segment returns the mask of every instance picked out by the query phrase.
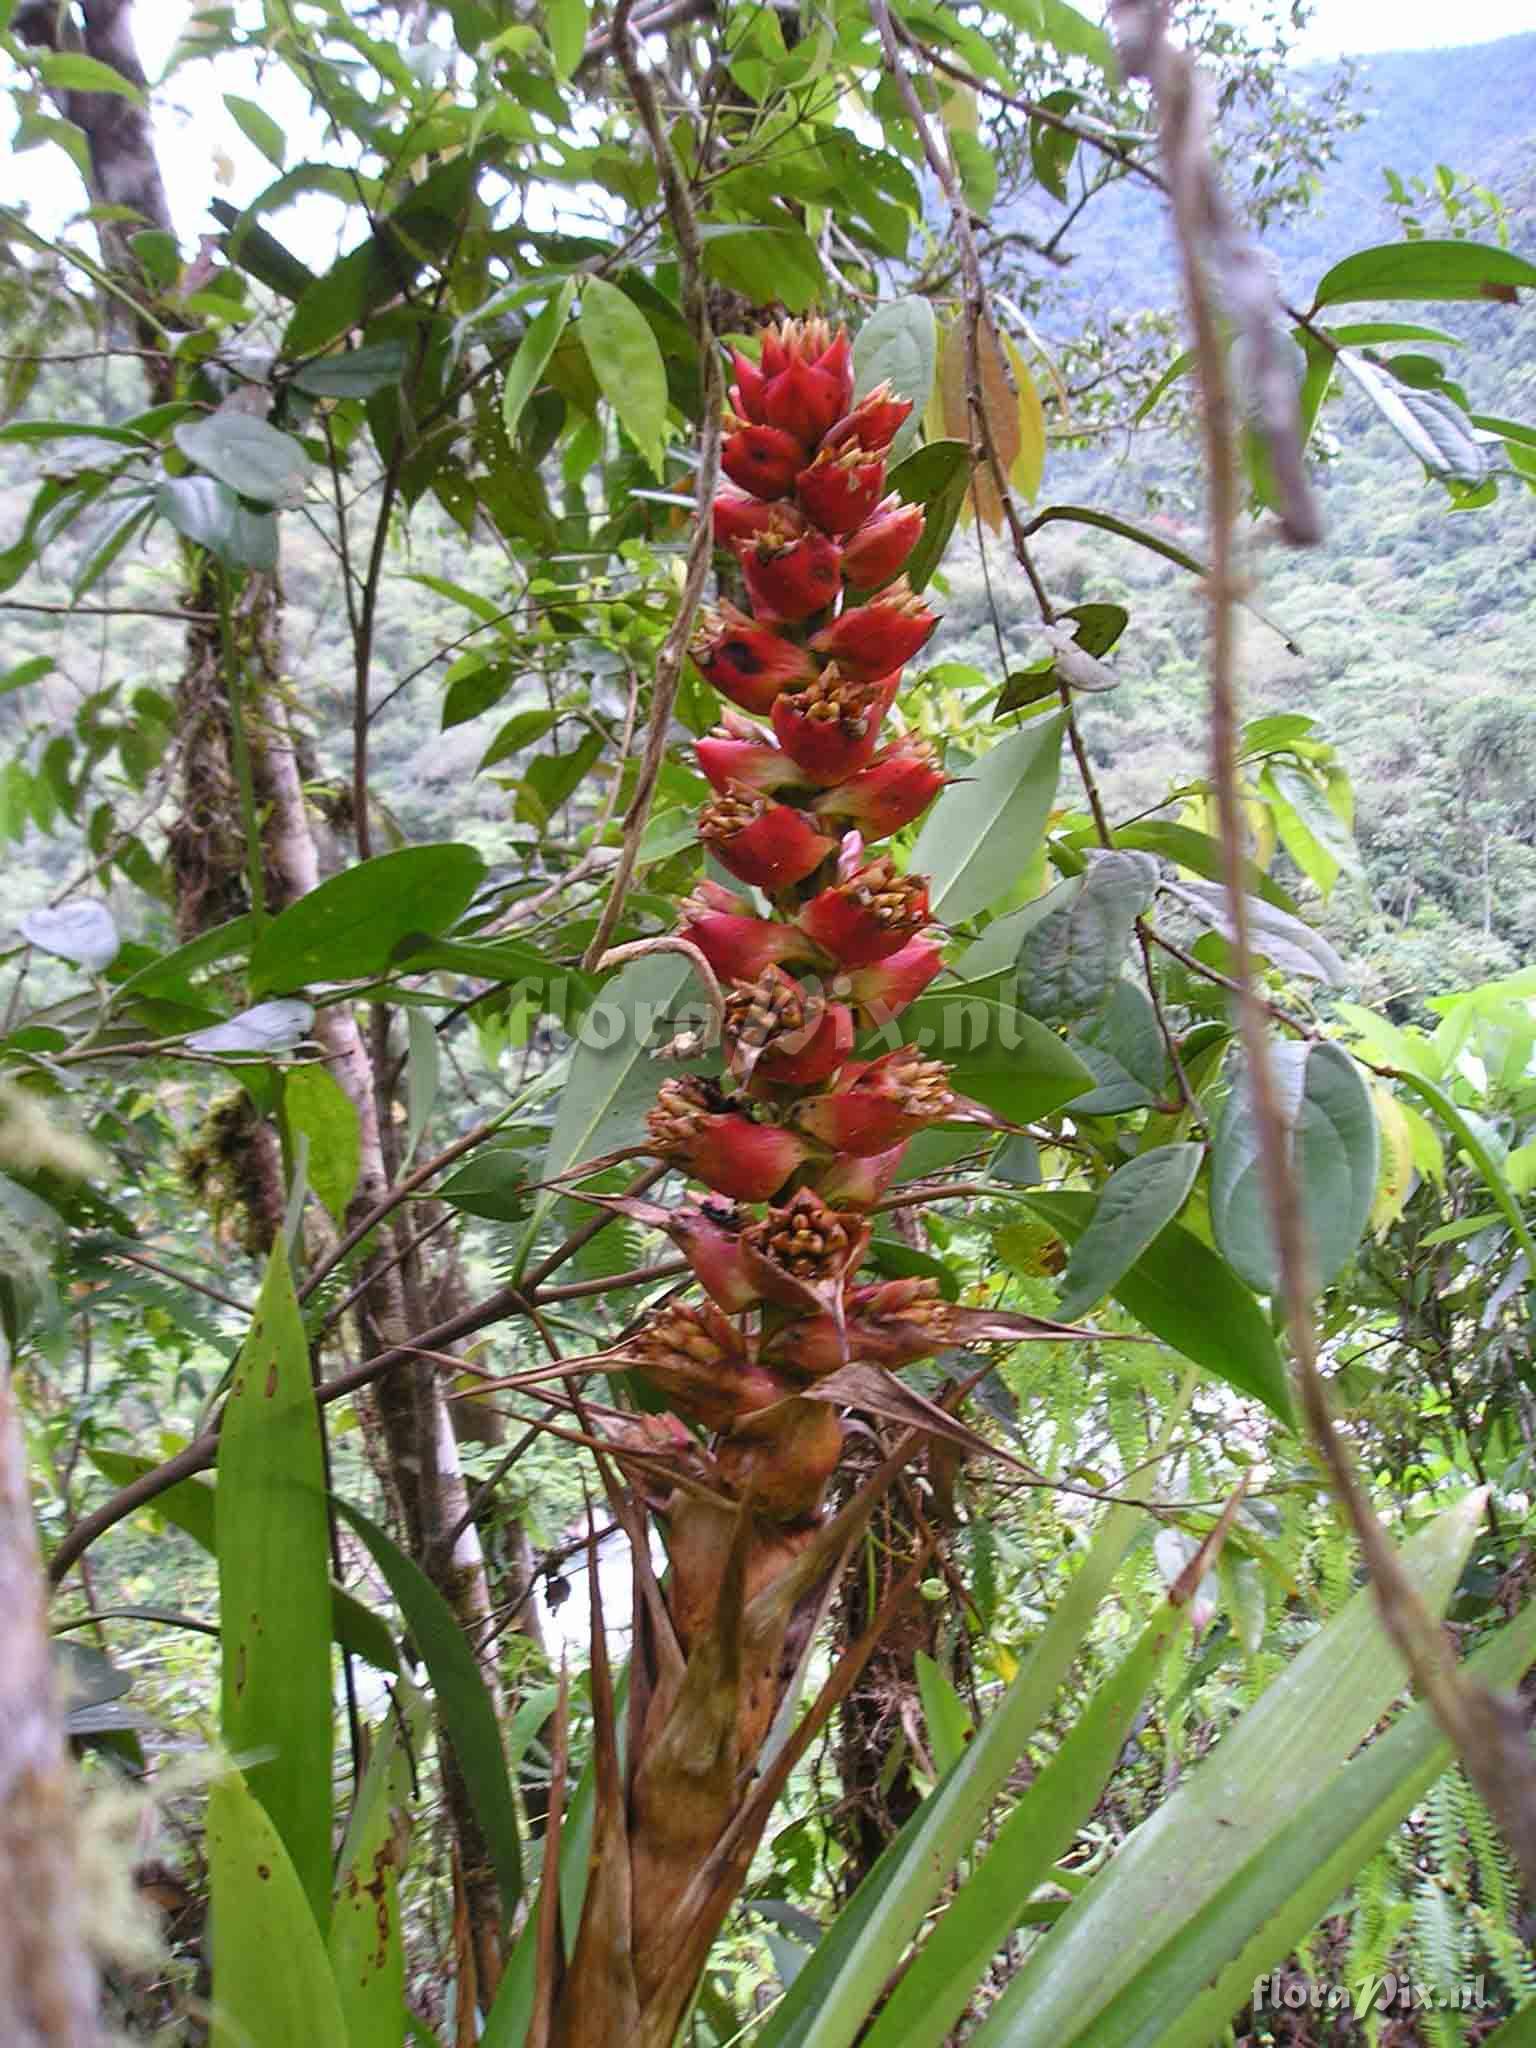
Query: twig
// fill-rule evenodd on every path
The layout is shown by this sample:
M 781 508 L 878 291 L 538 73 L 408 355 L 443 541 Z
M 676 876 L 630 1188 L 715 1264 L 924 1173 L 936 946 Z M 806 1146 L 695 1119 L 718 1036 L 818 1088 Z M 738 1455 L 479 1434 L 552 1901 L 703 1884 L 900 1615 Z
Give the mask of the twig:
M 668 740 L 668 731 L 688 646 L 713 552 L 711 509 L 719 474 L 723 380 L 703 279 L 700 241 L 692 197 L 666 134 L 652 81 L 640 66 L 632 38 L 633 0 L 618 0 L 611 32 L 613 45 L 656 161 L 667 213 L 678 248 L 682 304 L 693 331 L 701 366 L 702 443 L 696 490 L 696 524 L 688 552 L 680 604 L 657 657 L 649 726 L 639 772 L 626 816 L 623 840 L 609 895 L 583 962 L 590 971 L 607 949 L 622 914 Z
M 114 1245 L 107 1253 L 106 1257 L 121 1259 L 147 1269 L 172 1282 L 201 1294 L 213 1301 L 248 1316 L 252 1313 L 252 1305 L 214 1287 L 162 1264 L 142 1251 Z
M 29 612 L 62 617 L 93 616 L 100 617 L 123 616 L 156 617 L 180 623 L 218 624 L 219 614 L 148 606 L 63 604 L 5 599 L 0 601 L 0 610 Z

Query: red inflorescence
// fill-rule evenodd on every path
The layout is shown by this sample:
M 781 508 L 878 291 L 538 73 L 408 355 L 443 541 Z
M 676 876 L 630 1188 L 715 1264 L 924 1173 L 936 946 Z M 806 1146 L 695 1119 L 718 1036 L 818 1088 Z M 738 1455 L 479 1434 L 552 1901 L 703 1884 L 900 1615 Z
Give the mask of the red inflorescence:
M 950 1089 L 947 1067 L 911 1046 L 855 1058 L 857 1034 L 897 1018 L 942 971 L 925 882 L 891 852 L 865 853 L 916 821 L 946 782 L 936 750 L 911 734 L 880 739 L 903 673 L 938 621 L 902 575 L 924 530 L 923 509 L 886 492 L 889 445 L 912 408 L 884 385 L 856 399 L 849 336 L 814 318 L 766 328 L 756 358 L 736 353 L 712 533 L 736 563 L 746 608 L 725 600 L 703 615 L 691 649 L 699 672 L 734 708 L 697 745 L 698 766 L 715 792 L 698 825 L 707 852 L 756 897 L 704 879 L 684 904 L 681 929 L 720 983 L 723 1080 L 668 1080 L 648 1120 L 648 1150 L 712 1191 L 671 1210 L 617 1201 L 680 1245 L 710 1301 L 695 1313 L 669 1307 L 652 1316 L 626 1354 L 684 1417 L 712 1434 L 715 1482 L 750 1496 L 759 1513 L 788 1521 L 815 1512 L 841 1440 L 833 1409 L 796 1396 L 796 1388 L 852 1359 L 893 1366 L 943 1347 L 948 1311 L 927 1282 L 855 1282 L 872 1243 L 869 1216 L 901 1170 L 907 1140 L 931 1124 L 983 1114 Z

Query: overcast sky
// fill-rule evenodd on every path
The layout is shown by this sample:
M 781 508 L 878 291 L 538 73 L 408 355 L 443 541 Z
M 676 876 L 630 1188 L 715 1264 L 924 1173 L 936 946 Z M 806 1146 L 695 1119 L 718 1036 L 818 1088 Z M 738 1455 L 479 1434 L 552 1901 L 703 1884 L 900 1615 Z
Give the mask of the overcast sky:
M 227 64 L 192 64 L 176 73 L 159 103 L 158 139 L 179 231 L 188 245 L 213 226 L 206 210 L 208 198 L 220 193 L 240 205 L 254 198 L 277 174 L 242 136 L 220 100 L 224 90 L 255 98 L 290 131 L 289 163 L 303 157 L 299 139 L 307 125 L 304 95 L 289 74 L 273 65 L 260 82 L 236 79 Z M 1466 0 L 1450 9 L 1440 0 L 1318 0 L 1312 24 L 1297 49 L 1303 59 L 1480 42 L 1536 28 L 1533 0 Z M 323 265 L 334 249 L 340 209 L 311 198 L 273 222 L 281 236 L 312 264 Z M 135 24 L 145 68 L 152 81 L 159 76 L 191 7 L 180 0 L 152 0 L 137 7 Z M 11 159 L 11 170 L 41 226 L 55 226 L 79 201 L 67 174 L 42 192 L 31 181 L 44 153 Z M 1089 12 L 1094 0 L 1077 0 Z

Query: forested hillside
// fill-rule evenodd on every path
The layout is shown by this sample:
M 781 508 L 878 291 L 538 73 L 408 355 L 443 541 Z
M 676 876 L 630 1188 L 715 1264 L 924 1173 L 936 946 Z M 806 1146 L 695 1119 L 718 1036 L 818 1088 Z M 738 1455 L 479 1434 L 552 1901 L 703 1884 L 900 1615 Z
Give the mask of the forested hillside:
M 1526 485 L 1506 479 L 1499 505 L 1462 517 L 1360 395 L 1349 390 L 1331 399 L 1318 441 L 1328 518 L 1324 546 L 1296 560 L 1272 549 L 1253 565 L 1274 632 L 1254 622 L 1244 645 L 1248 708 L 1307 712 L 1356 785 L 1363 878 L 1342 882 L 1324 916 L 1369 999 L 1402 998 L 1511 969 L 1536 939 L 1536 797 L 1529 768 L 1536 690 L 1529 651 L 1536 614 L 1536 563 Z M 1536 33 L 1467 48 L 1378 55 L 1357 62 L 1346 93 L 1360 125 L 1337 134 L 1314 204 L 1274 225 L 1265 238 L 1294 294 L 1359 242 L 1398 232 L 1383 172 L 1432 181 L 1438 164 L 1499 195 L 1512 247 L 1536 245 Z M 1202 773 L 1201 623 L 1181 579 L 1128 543 L 1056 527 L 1042 538 L 1042 556 L 1077 601 L 1124 602 L 1134 617 L 1118 658 L 1119 688 L 1084 711 L 1087 741 L 1116 802 L 1139 808 Z M 472 772 L 513 705 L 438 731 L 431 683 L 417 676 L 378 722 L 375 746 L 382 787 L 407 833 L 425 827 L 473 839 L 492 860 L 516 859 L 519 791 Z M 1172 312 L 1172 256 L 1153 196 L 1127 180 L 1100 198 L 1074 229 L 1068 268 L 1039 267 L 1038 333 L 1047 351 L 1092 322 Z M 1072 441 L 1073 408 L 1058 409 L 1039 502 L 1095 500 L 1156 517 L 1168 536 L 1197 545 L 1201 508 L 1189 492 L 1184 386 L 1174 385 L 1136 434 Z M 482 528 L 468 539 L 429 497 L 416 506 L 384 580 L 375 645 L 381 675 L 400 682 L 476 621 L 418 579 L 435 575 L 483 595 L 504 588 L 506 555 Z M 103 618 L 86 659 L 58 621 L 15 610 L 7 618 L 8 669 L 40 654 L 56 659 L 60 716 L 109 677 L 164 691 L 176 674 L 180 636 L 169 621 Z M 319 732 L 337 729 L 349 686 L 346 622 L 327 601 L 331 538 L 295 521 L 285 537 L 286 658 Z M 1472 410 L 1518 420 L 1536 408 L 1536 346 L 1528 323 L 1458 305 L 1443 326 L 1468 346 Z M 989 666 L 996 652 L 981 575 L 963 541 L 955 549 L 935 659 Z M 83 372 L 50 368 L 28 408 L 46 416 L 77 400 L 81 378 L 97 384 L 104 417 L 129 409 L 132 381 L 99 365 Z M 124 556 L 96 598 L 123 604 L 163 601 L 174 577 L 165 545 Z M 59 861 L 21 803 L 11 805 L 19 858 L 11 873 L 14 901 L 40 894 Z M 36 458 L 15 447 L 0 455 L 0 540 L 16 535 Z M 72 537 L 14 597 L 62 603 L 74 562 L 91 549 Z M 1017 213 L 1017 224 L 1044 235 L 1063 210 L 1039 191 Z M 993 582 L 1005 620 L 1021 618 L 1018 571 L 999 560 Z M 1303 73 L 1302 97 L 1340 86 L 1332 71 Z M 1152 338 L 1163 363 L 1177 347 L 1165 319 Z M 1008 631 L 1009 661 L 1028 656 L 1028 633 Z M 44 760 L 50 729 L 33 727 L 32 760 Z M 1428 233 L 1446 231 L 1432 204 L 1420 205 Z M 1453 378 L 1460 350 L 1431 351 Z M 23 715 L 0 698 L 0 719 Z
M 151 81 L 128 0 L 0 0 L 0 83 L 24 173 L 61 177 L 82 208 L 0 206 L 0 1019 L 0 2048 L 620 2048 L 1514 2048 L 1536 2017 L 1536 1300 L 1536 39 L 1297 72 L 1272 21 L 1205 1 L 859 0 L 213 0 Z M 251 152 L 189 247 L 164 115 L 182 92 Z

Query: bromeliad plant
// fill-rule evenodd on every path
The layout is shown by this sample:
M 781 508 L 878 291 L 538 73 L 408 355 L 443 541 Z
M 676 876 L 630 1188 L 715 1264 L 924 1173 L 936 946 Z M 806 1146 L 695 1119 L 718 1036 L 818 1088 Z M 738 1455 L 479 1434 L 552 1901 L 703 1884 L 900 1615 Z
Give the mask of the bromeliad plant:
M 621 1770 L 597 1627 L 598 1805 L 586 1899 L 568 1970 L 552 1936 L 541 1955 L 544 2000 L 560 2044 L 669 2044 L 753 1851 L 795 1747 L 758 1769 L 829 1573 L 916 1440 L 905 1437 L 874 1482 L 829 1516 L 848 1407 L 970 1435 L 884 1372 L 959 1344 L 1067 1334 L 1034 1318 L 952 1305 L 931 1278 L 864 1279 L 872 1217 L 916 1133 L 939 1123 L 997 1124 L 992 1112 L 954 1092 L 946 1065 L 911 1046 L 860 1057 L 860 1035 L 898 1015 L 941 971 L 925 880 L 871 847 L 915 820 L 945 783 L 938 756 L 925 741 L 880 738 L 903 673 L 938 621 L 898 574 L 924 528 L 922 511 L 883 494 L 888 446 L 912 406 L 882 384 L 854 404 L 849 337 L 814 319 L 766 329 L 757 363 L 737 354 L 713 529 L 738 562 L 751 610 L 724 603 L 703 618 L 693 649 L 699 669 L 737 709 L 696 747 L 715 794 L 699 822 L 702 842 L 750 896 L 707 880 L 685 906 L 680 940 L 717 982 L 723 1073 L 667 1079 L 647 1120 L 647 1150 L 704 1188 L 673 1208 L 634 1196 L 592 1198 L 670 1236 L 706 1295 L 653 1310 L 605 1364 L 634 1373 L 662 1410 L 609 1422 L 607 1444 L 634 1491 L 626 1504 L 639 1578 L 627 1756 Z M 670 1563 L 664 1587 L 650 1575 L 636 1502 L 660 1523 Z

